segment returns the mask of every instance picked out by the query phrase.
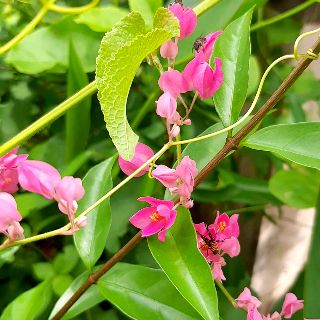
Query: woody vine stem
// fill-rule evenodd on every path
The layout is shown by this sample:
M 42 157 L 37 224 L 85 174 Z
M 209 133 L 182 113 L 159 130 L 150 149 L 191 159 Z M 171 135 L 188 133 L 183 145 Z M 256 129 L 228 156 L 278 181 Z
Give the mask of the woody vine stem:
M 195 180 L 195 189 L 205 178 L 229 153 L 238 148 L 240 143 L 262 120 L 284 95 L 286 92 L 295 82 L 303 72 L 318 55 L 320 51 L 320 40 L 317 40 L 313 49 L 308 51 L 307 55 L 302 58 L 297 65 L 262 107 L 238 133 L 228 139 L 224 146 L 208 164 L 203 169 L 198 175 Z M 93 283 L 94 283 L 109 270 L 137 245 L 141 239 L 141 232 L 138 232 L 133 238 L 102 266 L 95 272 L 90 275 L 89 277 L 71 297 L 52 319 L 53 320 L 57 320 L 61 318 Z M 233 304 L 233 300 L 231 296 L 222 289 L 229 301 Z M 294 55 L 290 55 L 290 58 L 294 58 Z M 285 59 L 278 58 L 282 60 L 281 61 Z

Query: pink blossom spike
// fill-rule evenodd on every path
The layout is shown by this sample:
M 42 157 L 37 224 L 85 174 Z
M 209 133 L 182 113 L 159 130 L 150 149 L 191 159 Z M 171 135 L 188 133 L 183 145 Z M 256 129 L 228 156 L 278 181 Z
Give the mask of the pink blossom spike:
M 234 300 L 236 301 L 239 308 L 246 310 L 258 308 L 261 304 L 260 299 L 259 301 L 256 297 L 252 296 L 251 292 L 246 286 L 238 298 Z
M 166 92 L 164 92 L 159 98 L 157 102 L 156 100 L 157 106 L 156 113 L 161 117 L 166 119 L 170 122 L 175 118 L 177 111 L 177 104 L 176 100 L 170 93 Z
M 176 173 L 176 170 L 166 167 L 168 166 L 162 165 L 158 165 L 157 168 L 152 171 L 152 176 L 159 181 L 167 188 L 173 188 L 176 186 L 178 177 Z
M 201 63 L 196 70 L 196 74 L 193 80 L 194 87 L 199 94 L 201 99 L 206 99 L 212 97 L 214 94 L 220 87 L 223 81 L 222 64 L 221 60 L 219 58 L 215 58 L 215 70 L 213 70 L 209 64 L 205 62 Z
M 170 5 L 168 9 L 172 12 L 175 17 L 179 20 L 180 30 L 180 34 L 179 38 L 182 39 L 187 37 L 191 34 L 192 34 L 197 24 L 197 17 L 195 13 L 192 8 L 185 7 L 179 3 L 175 3 L 171 5 Z
M 287 319 L 291 318 L 293 314 L 304 307 L 304 300 L 298 300 L 296 296 L 292 293 L 287 293 L 284 300 L 281 312 L 281 316 L 282 314 L 286 320 Z
M 61 177 L 58 171 L 53 167 L 47 163 L 41 161 L 31 160 L 26 160 L 21 163 L 18 169 L 19 178 L 19 183 L 23 189 L 32 192 L 39 194 L 48 199 L 52 199 L 54 195 L 56 185 L 61 181 Z
M 119 155 L 118 162 L 121 169 L 125 174 L 129 176 L 147 161 L 154 155 L 154 153 L 152 149 L 146 145 L 139 142 L 136 146 L 133 158 L 130 160 L 125 160 L 120 156 Z M 143 175 L 148 172 L 149 168 L 149 166 L 145 168 L 139 173 L 135 175 L 135 178 L 139 177 Z
M 142 237 L 147 237 L 158 233 L 158 239 L 163 242 L 165 239 L 166 232 L 173 224 L 176 218 L 176 212 L 173 208 L 174 204 L 172 201 L 159 200 L 151 197 L 138 198 L 138 200 L 142 201 L 146 201 L 152 206 L 140 210 L 128 220 L 136 227 L 142 229 Z
M 203 45 L 195 54 L 196 58 L 198 55 L 199 57 L 202 61 L 208 62 L 209 61 L 213 51 L 213 47 L 217 39 L 222 33 L 222 31 L 216 31 L 218 32 L 211 33 L 205 37 L 205 41 Z
M 160 50 L 160 54 L 162 58 L 176 59 L 175 58 L 178 53 L 178 48 L 177 44 L 173 41 L 171 40 L 169 40 L 167 41 L 161 45 Z
M 158 81 L 158 84 L 161 90 L 168 93 L 173 97 L 175 98 L 180 94 L 186 92 L 185 89 L 185 81 L 183 75 L 179 71 L 169 68 L 169 70 L 161 74 L 161 75 Z

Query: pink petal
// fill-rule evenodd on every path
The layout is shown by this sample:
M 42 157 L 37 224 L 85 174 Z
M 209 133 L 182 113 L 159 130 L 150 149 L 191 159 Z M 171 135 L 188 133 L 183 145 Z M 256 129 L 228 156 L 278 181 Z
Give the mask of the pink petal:
M 159 165 L 156 169 L 152 171 L 152 176 L 162 183 L 166 188 L 172 188 L 176 186 L 177 181 L 178 177 L 175 170 L 167 167 L 168 166 L 163 165 Z
M 240 251 L 240 245 L 238 239 L 234 237 L 227 239 L 225 239 L 220 245 L 220 249 L 222 250 L 231 257 L 231 258 L 239 255 Z
M 142 237 L 147 237 L 155 234 L 162 230 L 162 229 L 165 225 L 165 219 L 163 219 L 156 221 L 152 221 L 149 225 L 142 229 Z
M 16 203 L 14 198 L 9 194 L 4 192 L 0 192 L 0 231 L 2 232 L 8 229 L 9 226 L 15 222 L 21 221 L 22 217 L 19 212 L 18 212 Z
M 152 221 L 150 218 L 150 216 L 156 212 L 155 208 L 151 207 L 147 207 L 149 208 L 144 208 L 140 210 L 132 216 L 129 220 L 131 224 L 140 229 L 143 229 L 149 225 Z
M 161 200 L 151 197 L 141 197 L 137 199 L 140 201 L 142 201 L 146 202 L 152 206 L 156 208 L 158 206 L 162 204 L 167 206 L 173 209 L 174 203 L 173 201 L 165 200 Z
M 283 315 L 285 319 L 287 319 L 291 318 L 292 315 L 304 307 L 304 301 L 302 300 L 298 300 L 296 296 L 292 293 L 287 293 L 282 307 L 281 315 Z
M 160 117 L 168 119 L 169 121 L 174 118 L 177 112 L 177 104 L 176 100 L 170 93 L 166 92 L 164 92 L 159 98 L 157 102 L 156 101 L 157 105 L 156 112 Z
M 173 59 L 177 56 L 178 52 L 178 48 L 177 44 L 173 41 L 171 40 L 169 40 L 167 41 L 161 45 L 160 50 L 160 54 L 162 58 L 166 58 Z
M 182 74 L 179 71 L 169 68 L 169 70 L 161 74 L 161 75 L 158 81 L 158 84 L 161 90 L 168 93 L 173 97 L 176 97 L 181 93 L 187 92 L 185 90 L 185 81 Z
M 209 61 L 213 51 L 213 47 L 215 42 L 217 39 L 222 33 L 222 31 L 216 31 L 218 32 L 211 33 L 205 37 L 206 41 L 203 46 L 199 51 L 195 53 L 195 56 L 200 56 L 201 60 L 207 62 Z
M 240 295 L 239 295 L 237 299 L 235 299 L 239 308 L 241 308 L 245 310 L 253 309 L 254 308 L 258 308 L 261 304 L 261 303 L 256 297 L 252 296 L 251 292 L 246 286 Z
M 164 228 L 160 231 L 158 235 L 158 239 L 162 242 L 166 241 L 165 240 L 167 230 L 174 224 L 177 214 L 175 210 L 174 209 L 171 213 L 169 220 L 166 224 Z

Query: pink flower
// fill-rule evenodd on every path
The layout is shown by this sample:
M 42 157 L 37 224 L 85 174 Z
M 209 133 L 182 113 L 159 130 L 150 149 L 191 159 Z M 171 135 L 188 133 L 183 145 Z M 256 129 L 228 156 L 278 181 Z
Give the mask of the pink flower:
M 217 240 L 224 240 L 227 238 L 234 237 L 238 238 L 239 234 L 238 214 L 235 214 L 230 217 L 225 213 L 224 212 L 221 216 L 218 210 L 217 215 L 213 225 L 212 225 L 208 228 L 212 229 L 213 228 L 215 233 L 216 233 Z
M 285 319 L 290 319 L 293 314 L 304 307 L 304 301 L 302 300 L 298 300 L 296 296 L 292 293 L 287 293 L 282 307 L 281 314 L 282 315 L 283 315 Z
M 47 163 L 41 161 L 31 160 L 26 160 L 21 163 L 18 169 L 19 178 L 19 182 L 22 188 L 30 192 L 37 193 L 48 199 L 52 199 L 54 195 L 55 191 L 55 186 L 61 181 L 61 177 L 58 171 L 53 167 Z
M 176 218 L 176 212 L 173 208 L 174 204 L 172 201 L 160 200 L 150 197 L 142 197 L 137 200 L 144 201 L 150 204 L 150 207 L 144 208 L 140 210 L 128 220 L 136 227 L 142 230 L 142 237 L 150 236 L 158 233 L 158 239 L 163 242 L 165 239 L 166 232 L 173 224 Z
M 119 155 L 118 162 L 121 169 L 126 175 L 130 175 L 135 171 L 147 161 L 154 155 L 154 153 L 152 149 L 146 145 L 139 142 L 136 146 L 133 158 L 130 160 L 125 160 L 120 156 Z M 141 176 L 148 172 L 149 168 L 148 166 L 145 168 L 139 173 L 135 175 L 136 178 Z
M 219 58 L 214 58 L 215 66 L 215 70 L 212 69 L 210 65 L 206 62 L 201 63 L 196 69 L 195 74 L 193 81 L 194 88 L 196 89 L 199 94 L 201 99 L 205 99 L 213 96 L 215 92 L 219 89 L 221 85 L 223 80 L 222 63 Z
M 222 31 L 216 31 L 218 32 L 211 33 L 204 38 L 205 40 L 202 47 L 195 53 L 196 58 L 198 56 L 199 56 L 201 60 L 207 62 L 209 61 L 213 51 L 213 47 L 215 42 L 217 39 L 222 33 Z
M 11 193 L 15 193 L 18 189 L 18 166 L 29 156 L 25 154 L 17 155 L 18 148 L 16 148 L 0 158 L 0 191 Z
M 159 98 L 156 102 L 157 103 L 157 107 L 156 112 L 160 117 L 165 118 L 170 122 L 176 117 L 177 109 L 177 103 L 175 98 L 171 96 L 171 94 L 167 92 L 164 92 Z
M 166 58 L 173 59 L 177 56 L 178 52 L 178 48 L 177 44 L 173 41 L 171 40 L 169 40 L 167 41 L 161 45 L 160 50 L 160 54 L 162 58 Z
M 234 237 L 232 237 L 227 239 L 226 239 L 222 242 L 221 242 L 219 246 L 222 251 L 227 254 L 232 258 L 239 255 L 240 251 L 240 245 L 238 239 Z
M 217 254 L 218 255 L 213 255 L 212 260 L 211 269 L 213 276 L 214 279 L 221 282 L 226 279 L 224 275 L 221 267 L 226 265 L 224 258 Z
M 281 320 L 281 316 L 278 312 L 274 312 L 270 317 L 270 314 L 269 314 L 266 316 L 262 315 L 264 316 L 262 316 L 263 320 Z
M 183 74 L 183 80 L 184 78 L 183 86 L 184 92 L 190 91 L 194 90 L 194 79 L 196 75 L 198 69 L 200 65 L 203 61 L 200 56 L 197 56 L 189 62 L 186 66 L 182 74 Z
M 256 309 L 261 305 L 261 303 L 256 297 L 252 296 L 251 292 L 246 286 L 238 298 L 234 300 L 237 302 L 238 307 L 245 310 Z
M 247 313 L 247 320 L 263 320 L 261 315 L 257 309 L 258 308 L 251 308 L 253 309 L 249 309 Z
M 197 241 L 198 247 L 203 256 L 205 257 L 207 261 L 211 262 L 213 258 L 212 258 L 214 254 L 213 254 L 212 250 L 216 244 L 211 240 L 213 240 L 207 229 L 205 224 L 203 223 L 199 223 L 201 224 L 194 224 L 197 236 Z
M 172 12 L 175 17 L 179 20 L 180 30 L 180 37 L 178 38 L 182 39 L 188 37 L 194 30 L 196 26 L 197 22 L 197 17 L 195 13 L 192 8 L 185 7 L 179 3 L 175 3 L 171 5 L 170 5 L 168 9 Z
M 169 68 L 169 70 L 161 74 L 161 75 L 158 81 L 158 84 L 161 90 L 164 92 L 170 93 L 171 96 L 175 98 L 176 97 L 180 94 L 186 92 L 185 89 L 185 80 L 182 74 L 178 71 L 171 68 Z
M 162 165 L 158 165 L 157 168 L 152 171 L 152 176 L 159 181 L 167 188 L 172 188 L 176 186 L 177 181 L 178 177 L 176 173 L 176 170 L 166 167 L 168 166 Z
M 4 192 L 0 192 L 0 232 L 6 235 L 9 239 L 9 241 L 15 240 L 23 238 L 23 230 L 19 223 L 22 219 L 22 217 L 18 211 L 16 202 L 12 195 Z

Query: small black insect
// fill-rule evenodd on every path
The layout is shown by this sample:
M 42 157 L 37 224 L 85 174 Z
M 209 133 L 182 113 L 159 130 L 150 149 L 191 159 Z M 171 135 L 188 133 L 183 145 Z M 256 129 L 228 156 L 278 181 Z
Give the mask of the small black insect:
M 183 6 L 183 0 L 175 0 L 171 2 L 170 5 L 177 4 L 181 4 L 179 5 Z
M 206 42 L 206 38 L 202 36 L 201 36 L 199 37 L 195 40 L 195 41 L 193 45 L 193 50 L 196 50 L 194 51 L 199 52 L 199 50 L 203 47 Z

